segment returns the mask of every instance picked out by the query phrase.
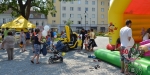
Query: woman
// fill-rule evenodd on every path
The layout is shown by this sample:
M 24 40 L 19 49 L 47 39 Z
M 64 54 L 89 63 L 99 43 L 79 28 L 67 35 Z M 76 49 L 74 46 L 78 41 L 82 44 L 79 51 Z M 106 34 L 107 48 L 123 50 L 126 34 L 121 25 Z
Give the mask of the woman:
M 95 39 L 95 32 L 94 34 L 93 29 L 91 29 L 90 36 L 90 42 L 88 48 L 89 50 L 90 48 L 90 51 L 93 51 L 93 49 L 96 45 L 97 46 L 94 39 Z M 92 49 L 91 50 L 91 45 L 92 45 Z
M 23 43 L 22 50 L 22 52 L 27 51 L 25 50 L 26 46 L 26 36 L 23 30 L 21 30 L 20 39 L 20 43 Z
M 6 49 L 7 51 L 8 56 L 8 60 L 13 60 L 13 51 L 15 43 L 15 39 L 12 33 L 13 32 L 8 32 L 7 35 L 9 35 L 5 37 L 2 43 L 2 48 Z
M 36 56 L 36 64 L 39 64 L 39 57 L 41 46 L 41 42 L 42 44 L 41 39 L 42 35 L 41 34 L 40 29 L 36 29 L 36 34 L 34 38 L 34 47 L 35 53 L 31 61 L 31 63 L 34 63 L 34 59 Z

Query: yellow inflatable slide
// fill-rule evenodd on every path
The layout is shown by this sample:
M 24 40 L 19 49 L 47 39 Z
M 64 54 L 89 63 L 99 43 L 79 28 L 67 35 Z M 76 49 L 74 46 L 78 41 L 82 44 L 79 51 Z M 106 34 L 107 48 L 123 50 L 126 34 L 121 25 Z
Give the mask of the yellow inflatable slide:
M 150 7 L 150 0 L 113 0 L 111 5 L 110 6 L 110 10 L 109 8 L 108 14 L 109 30 L 109 41 L 111 45 L 115 45 L 116 43 L 116 41 L 119 36 L 119 32 L 121 27 L 125 26 L 125 21 L 128 19 L 132 20 L 132 27 L 131 27 L 132 29 L 133 37 L 136 42 L 138 42 L 142 41 L 141 33 L 141 29 L 143 28 L 147 29 L 150 28 L 150 9 L 149 11 Z

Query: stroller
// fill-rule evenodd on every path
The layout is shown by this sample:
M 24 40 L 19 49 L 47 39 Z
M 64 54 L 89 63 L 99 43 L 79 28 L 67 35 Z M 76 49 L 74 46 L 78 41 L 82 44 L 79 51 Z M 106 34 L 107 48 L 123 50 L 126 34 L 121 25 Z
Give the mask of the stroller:
M 53 56 L 50 56 L 48 62 L 50 64 L 51 64 L 57 61 L 58 60 L 61 62 L 63 62 L 63 57 L 60 53 L 60 50 L 61 52 L 64 48 L 65 50 L 65 45 L 61 42 L 63 41 L 58 41 L 57 44 L 52 47 L 51 45 L 49 49 L 51 49 L 53 53 Z

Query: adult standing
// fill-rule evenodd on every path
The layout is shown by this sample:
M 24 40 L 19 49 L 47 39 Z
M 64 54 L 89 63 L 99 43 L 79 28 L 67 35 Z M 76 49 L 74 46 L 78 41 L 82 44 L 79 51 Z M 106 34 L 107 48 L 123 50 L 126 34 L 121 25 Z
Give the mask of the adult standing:
M 94 39 L 95 39 L 95 34 L 93 30 L 92 28 L 89 35 L 90 35 L 90 42 L 88 48 L 90 51 L 93 51 L 93 48 L 97 46 Z M 92 45 L 92 49 L 91 47 Z
M 84 29 L 82 29 L 80 33 L 80 35 L 82 35 L 81 39 L 82 38 L 81 51 L 83 49 L 83 45 L 85 38 L 85 34 L 86 34 Z
M 24 43 L 23 44 L 22 52 L 27 51 L 25 50 L 26 46 L 26 36 L 23 30 L 21 30 L 20 39 L 20 43 Z
M 28 45 L 30 41 L 30 35 L 29 31 L 27 32 L 26 33 L 26 41 Z
M 51 38 L 53 44 L 54 41 L 54 37 L 53 28 L 50 33 L 51 33 Z
M 8 56 L 8 60 L 13 60 L 13 51 L 15 43 L 15 39 L 12 33 L 13 32 L 8 32 L 7 35 L 9 35 L 5 37 L 2 43 L 2 48 L 6 49 L 7 51 Z
M 126 59 L 123 55 L 123 51 L 127 46 L 132 37 L 132 31 L 131 27 L 132 21 L 130 20 L 126 20 L 126 26 L 122 27 L 120 30 L 120 35 L 121 47 L 120 51 L 121 59 L 121 72 L 124 73 L 125 71 L 125 74 L 128 74 L 128 68 L 129 60 Z
M 39 64 L 39 56 L 41 48 L 41 42 L 42 44 L 41 40 L 42 36 L 40 30 L 41 29 L 36 29 L 35 32 L 36 30 L 36 34 L 34 38 L 34 47 L 35 53 L 31 61 L 31 63 L 34 63 L 34 59 L 36 56 L 36 64 Z

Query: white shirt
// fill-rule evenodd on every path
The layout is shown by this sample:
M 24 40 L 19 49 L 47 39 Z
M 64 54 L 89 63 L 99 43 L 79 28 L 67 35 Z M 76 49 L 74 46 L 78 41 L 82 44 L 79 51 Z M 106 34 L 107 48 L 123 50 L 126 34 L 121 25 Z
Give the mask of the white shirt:
M 128 37 L 131 37 L 132 39 L 132 29 L 126 26 L 120 29 L 120 36 L 121 46 L 127 47 L 127 46 L 129 42 Z
M 149 39 L 149 33 L 146 33 L 143 38 L 143 42 L 145 40 L 147 40 Z

